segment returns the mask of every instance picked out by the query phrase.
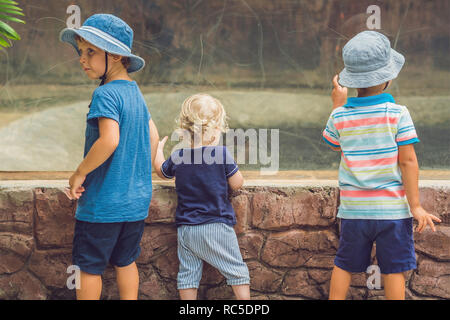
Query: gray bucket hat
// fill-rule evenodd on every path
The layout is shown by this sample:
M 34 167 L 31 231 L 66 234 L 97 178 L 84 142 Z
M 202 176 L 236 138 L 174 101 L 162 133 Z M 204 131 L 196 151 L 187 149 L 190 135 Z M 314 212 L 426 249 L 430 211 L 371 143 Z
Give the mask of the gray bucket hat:
M 106 52 L 130 58 L 130 67 L 126 70 L 130 73 L 141 70 L 145 65 L 144 59 L 131 53 L 133 38 L 133 31 L 129 25 L 119 18 L 110 14 L 95 14 L 87 19 L 80 28 L 66 28 L 61 31 L 60 36 L 60 41 L 70 43 L 76 50 L 79 55 L 79 51 L 75 37 L 77 35 Z
M 346 87 L 353 88 L 366 88 L 376 86 L 384 83 L 397 77 L 405 61 L 404 56 L 391 48 L 389 39 L 381 33 L 374 31 L 363 31 L 350 39 L 343 49 L 343 58 L 345 67 L 339 75 L 339 84 Z

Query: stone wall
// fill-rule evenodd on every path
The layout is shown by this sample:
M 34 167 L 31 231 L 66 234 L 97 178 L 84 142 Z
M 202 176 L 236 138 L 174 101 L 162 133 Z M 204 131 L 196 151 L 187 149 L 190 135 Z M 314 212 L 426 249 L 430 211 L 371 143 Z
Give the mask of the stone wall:
M 236 230 L 242 254 L 250 270 L 252 297 L 256 299 L 327 299 L 330 277 L 339 237 L 339 224 L 335 217 L 339 199 L 336 183 L 329 181 L 315 181 L 286 184 L 248 183 L 245 188 L 232 194 L 232 203 L 237 214 Z M 73 234 L 75 202 L 68 200 L 62 191 L 65 184 L 55 181 L 0 181 L 0 299 L 75 299 L 75 292 L 66 288 L 67 269 L 71 262 L 71 246 Z M 176 280 L 178 265 L 174 216 L 177 201 L 173 185 L 155 185 L 153 197 L 141 246 L 143 251 L 137 261 L 140 273 L 140 299 L 178 299 Z M 407 299 L 450 299 L 450 187 L 448 183 L 423 183 L 421 185 L 421 199 L 425 208 L 443 220 L 434 234 L 429 229 L 421 234 L 414 233 L 418 265 L 418 269 L 407 273 Z M 231 288 L 226 285 L 224 277 L 210 266 L 205 264 L 199 295 L 200 299 L 228 299 L 233 297 Z M 367 273 L 354 275 L 348 297 L 352 299 L 383 299 L 383 290 L 369 290 L 366 285 Z M 118 299 L 113 268 L 109 266 L 104 275 L 102 299 Z

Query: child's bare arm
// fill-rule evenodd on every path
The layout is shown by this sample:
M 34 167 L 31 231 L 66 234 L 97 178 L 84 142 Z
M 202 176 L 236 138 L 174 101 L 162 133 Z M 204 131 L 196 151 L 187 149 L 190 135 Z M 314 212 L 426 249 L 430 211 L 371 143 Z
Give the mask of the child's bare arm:
M 81 162 L 76 171 L 69 179 L 70 193 L 73 199 L 78 199 L 82 195 L 79 191 L 83 182 L 88 174 L 97 168 L 107 160 L 114 152 L 119 144 L 120 136 L 119 124 L 114 120 L 107 118 L 98 118 L 99 133 L 99 137 L 95 143 L 92 146 L 90 150 L 82 162 Z
M 345 104 L 347 100 L 348 90 L 346 87 L 343 87 L 339 85 L 338 80 L 338 75 L 334 75 L 336 76 L 332 79 L 333 88 L 331 95 L 331 99 L 333 104 L 332 110 L 333 108 L 333 110 Z M 341 147 L 335 147 L 329 144 L 328 144 L 330 148 L 334 151 L 341 151 Z
M 428 224 L 434 232 L 435 228 L 433 221 L 440 222 L 442 221 L 435 216 L 425 211 L 422 207 L 419 200 L 419 193 L 418 182 L 419 170 L 418 163 L 413 144 L 409 144 L 407 145 L 399 146 L 399 160 L 398 160 L 402 175 L 403 184 L 411 211 L 414 217 L 418 222 L 418 226 L 416 230 L 419 232 L 423 231 Z
M 119 124 L 114 120 L 107 118 L 98 118 L 99 133 L 99 137 L 92 147 L 89 152 L 85 158 L 78 167 L 77 171 L 84 175 L 86 175 L 94 170 L 102 164 L 112 155 L 119 144 L 120 139 L 120 135 Z
M 156 154 L 157 154 L 157 150 L 159 142 L 159 134 L 157 128 L 152 119 L 150 119 L 149 124 L 150 133 L 151 153 L 151 161 L 153 165 L 154 166 Z
M 244 179 L 240 171 L 238 170 L 237 172 L 233 174 L 229 179 L 228 177 L 228 183 L 230 187 L 232 190 L 236 190 L 240 189 L 243 185 L 244 181 Z
M 164 146 L 169 136 L 165 136 L 162 141 L 158 142 L 157 147 L 156 155 L 154 161 L 154 166 L 156 173 L 161 179 L 166 180 L 170 180 L 161 172 L 161 168 L 162 164 L 165 162 L 164 153 L 163 155 Z

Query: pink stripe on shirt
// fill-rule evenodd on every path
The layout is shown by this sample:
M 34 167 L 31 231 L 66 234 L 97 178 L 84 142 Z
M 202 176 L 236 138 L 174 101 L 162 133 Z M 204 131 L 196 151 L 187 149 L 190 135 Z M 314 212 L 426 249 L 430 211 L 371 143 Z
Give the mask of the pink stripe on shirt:
M 395 163 L 398 161 L 398 154 L 393 157 L 376 159 L 367 160 L 363 160 L 351 161 L 346 158 L 344 158 L 345 162 L 349 168 L 357 167 L 367 167 L 376 166 L 387 165 Z
M 340 193 L 341 197 L 354 197 L 358 198 L 365 197 L 396 197 L 394 198 L 400 197 L 404 197 L 405 195 L 405 191 L 403 190 L 341 190 Z
M 382 124 L 386 124 L 388 123 L 393 124 L 397 124 L 398 120 L 398 118 L 394 117 L 371 117 L 373 118 L 368 118 L 353 120 L 349 120 L 338 122 L 334 124 L 337 130 L 338 129 L 339 130 L 345 128 L 364 126 L 371 125 Z

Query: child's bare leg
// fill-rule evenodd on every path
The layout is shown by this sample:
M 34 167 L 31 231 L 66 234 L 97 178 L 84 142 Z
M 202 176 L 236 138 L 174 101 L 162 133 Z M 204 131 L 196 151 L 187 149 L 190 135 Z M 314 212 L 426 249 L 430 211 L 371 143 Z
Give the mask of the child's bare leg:
M 197 288 L 190 288 L 186 289 L 179 289 L 179 293 L 181 301 L 182 300 L 196 300 L 197 298 Z
M 80 271 L 80 289 L 77 289 L 76 292 L 77 300 L 99 300 L 101 295 L 102 287 L 102 280 L 101 275 L 90 274 L 82 271 Z
M 330 285 L 329 300 L 345 300 L 346 298 L 347 292 L 350 285 L 351 279 L 351 273 L 344 270 L 334 265 L 334 267 L 331 278 Z
M 138 296 L 139 282 L 139 275 L 137 267 L 135 261 L 129 265 L 124 267 L 119 267 L 115 266 L 116 274 L 116 279 L 118 286 L 120 298 L 122 300 L 137 300 Z
M 232 288 L 237 300 L 250 300 L 250 286 L 247 284 L 243 285 L 233 285 Z
M 382 276 L 384 280 L 384 286 L 385 296 L 387 300 L 404 300 L 405 298 L 405 278 L 403 273 L 396 273 L 394 274 L 382 274 Z

